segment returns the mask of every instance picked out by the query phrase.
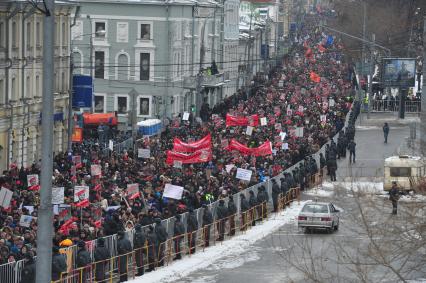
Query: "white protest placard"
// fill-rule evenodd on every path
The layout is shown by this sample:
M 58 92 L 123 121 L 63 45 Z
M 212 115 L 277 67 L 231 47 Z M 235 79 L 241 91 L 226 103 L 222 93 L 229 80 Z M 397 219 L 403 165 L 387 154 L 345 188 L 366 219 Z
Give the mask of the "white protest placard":
M 326 123 L 327 120 L 326 115 L 320 115 L 320 120 L 322 123 Z
M 4 208 L 9 208 L 13 193 L 12 191 L 3 187 L 2 187 L 0 191 L 0 206 Z
M 237 171 L 236 178 L 241 180 L 250 181 L 251 179 L 252 171 L 250 170 L 239 168 L 237 168 Z
M 31 175 L 27 175 L 27 181 L 28 187 L 36 186 L 39 185 L 39 176 L 37 174 L 33 174 Z
M 267 118 L 266 117 L 262 117 L 261 119 L 260 117 L 260 122 L 261 126 L 266 126 L 267 124 Z
M 91 175 L 94 176 L 101 176 L 102 174 L 101 166 L 97 164 L 92 164 L 91 167 Z
M 174 160 L 173 165 L 174 169 L 175 168 L 181 169 L 183 164 L 182 161 Z
M 22 207 L 27 209 L 29 214 L 32 214 L 34 210 L 34 206 L 24 206 Z
M 299 137 L 303 137 L 303 132 L 304 128 L 302 127 L 297 127 L 296 130 L 296 136 Z
M 112 152 L 114 148 L 114 144 L 113 140 L 109 140 L 109 148 Z
M 334 107 L 335 105 L 335 100 L 334 99 L 330 99 L 329 101 L 329 105 L 330 107 Z
M 30 227 L 31 221 L 32 221 L 34 217 L 29 215 L 21 215 L 20 222 L 19 220 L 19 225 L 23 227 L 28 227 L 26 228 Z
M 74 189 L 74 202 L 78 202 L 84 200 L 89 199 L 89 187 L 87 186 L 75 186 Z
M 52 204 L 63 204 L 64 202 L 64 187 L 52 187 Z
M 275 156 L 277 152 L 277 150 L 276 149 L 272 149 L 272 154 Z
M 189 117 L 190 113 L 189 112 L 185 112 L 184 111 L 182 120 L 187 121 L 189 120 Z
M 279 135 L 281 137 L 281 141 L 283 141 L 285 138 L 287 134 L 288 133 L 282 132 L 280 132 Z
M 138 151 L 138 158 L 149 158 L 151 157 L 150 153 L 150 149 L 143 148 L 139 148 Z
M 301 105 L 299 105 L 298 110 L 299 112 L 303 113 L 304 109 L 305 108 Z
M 246 133 L 246 135 L 251 136 L 253 131 L 253 127 L 251 126 L 247 126 Z
M 233 164 L 227 164 L 229 165 L 225 165 L 225 169 L 228 174 L 229 174 L 233 167 L 234 169 L 235 165 Z
M 163 196 L 163 197 L 175 199 L 180 200 L 182 197 L 183 192 L 184 188 L 180 186 L 170 184 L 166 184 L 164 189 Z
M 289 147 L 288 143 L 283 143 L 282 146 L 283 151 L 284 150 L 288 150 L 289 148 Z
M 131 184 L 127 184 L 127 188 L 126 193 L 127 191 L 127 196 L 131 196 L 139 192 L 139 185 L 138 183 L 135 183 Z
M 292 109 L 287 109 L 287 116 L 292 116 L 293 112 Z

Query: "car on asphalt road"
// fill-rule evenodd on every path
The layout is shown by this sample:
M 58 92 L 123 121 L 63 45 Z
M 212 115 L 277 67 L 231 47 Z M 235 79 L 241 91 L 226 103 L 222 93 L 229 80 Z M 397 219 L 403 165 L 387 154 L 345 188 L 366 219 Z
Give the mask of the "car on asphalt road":
M 326 229 L 328 232 L 337 231 L 339 227 L 339 210 L 335 208 L 333 204 L 329 202 L 322 202 L 312 201 L 314 202 L 309 202 L 304 205 L 298 216 L 298 228 L 304 228 L 306 233 L 312 229 Z

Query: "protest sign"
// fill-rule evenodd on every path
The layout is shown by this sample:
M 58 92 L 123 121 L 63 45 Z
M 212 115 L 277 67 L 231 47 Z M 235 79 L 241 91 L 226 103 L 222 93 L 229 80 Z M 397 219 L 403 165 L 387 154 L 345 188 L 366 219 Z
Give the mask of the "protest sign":
M 39 183 L 39 176 L 37 174 L 33 174 L 31 175 L 27 175 L 27 181 L 28 189 L 31 190 L 38 190 L 40 188 Z
M 0 191 L 0 206 L 4 208 L 9 208 L 11 200 L 13 193 L 12 191 L 7 189 L 3 187 L 2 187 Z
M 277 123 L 274 125 L 276 131 L 277 130 L 281 130 L 282 128 L 282 127 L 281 123 Z
M 182 120 L 187 121 L 189 120 L 190 113 L 188 112 L 184 112 Z
M 292 116 L 293 114 L 293 113 L 292 109 L 287 109 L 287 116 Z
M 170 184 L 166 184 L 164 189 L 163 196 L 163 197 L 175 199 L 180 200 L 182 197 L 183 192 L 184 188 L 183 187 Z
M 284 150 L 288 150 L 289 148 L 289 144 L 287 143 L 283 143 L 282 146 L 283 151 Z
M 322 123 L 326 123 L 327 120 L 326 115 L 320 115 L 320 120 Z
M 261 119 L 260 117 L 260 122 L 261 126 L 266 126 L 267 124 L 267 118 L 266 117 L 262 117 Z
M 139 193 L 139 185 L 138 183 L 134 183 L 132 184 L 127 184 L 127 188 L 126 193 L 127 191 L 127 196 L 130 197 L 134 195 Z
M 181 169 L 183 164 L 183 162 L 178 160 L 174 160 L 173 163 L 173 167 L 176 168 Z
M 64 203 L 64 187 L 52 187 L 52 204 L 60 204 Z
M 77 155 L 72 157 L 72 161 L 75 165 L 80 164 L 81 164 L 81 156 Z
M 111 151 L 115 150 L 114 149 L 114 144 L 113 140 L 109 140 L 109 146 L 108 146 Z
M 150 149 L 140 148 L 138 150 L 138 158 L 150 158 Z
M 225 165 L 225 169 L 228 174 L 231 172 L 232 168 L 236 167 L 235 166 L 234 164 L 227 164 L 229 165 Z
M 335 105 L 335 100 L 334 99 L 330 99 L 329 101 L 329 105 L 330 107 L 334 107 Z
M 251 179 L 252 171 L 250 170 L 239 168 L 237 168 L 237 171 L 236 178 L 241 180 L 250 181 Z
M 60 220 L 65 220 L 65 221 L 71 218 L 71 205 L 67 204 L 60 204 L 58 207 L 58 213 Z
M 247 126 L 246 133 L 246 135 L 251 136 L 253 131 L 253 127 L 251 126 Z
M 32 214 L 34 210 L 34 206 L 23 206 L 23 208 L 27 209 L 29 214 Z
M 287 134 L 288 133 L 282 132 L 280 132 L 279 135 L 281 139 L 282 142 L 285 138 Z
M 20 222 L 19 220 L 19 225 L 23 227 L 28 227 L 26 228 L 30 227 L 31 222 L 33 219 L 37 219 L 35 217 L 28 215 L 21 215 Z
M 297 127 L 295 133 L 297 137 L 303 137 L 304 133 L 303 129 L 304 131 L 304 128 L 302 127 Z
M 101 166 L 97 164 L 92 164 L 91 167 L 91 174 L 93 177 L 97 176 L 101 176 L 102 174 Z
M 305 108 L 301 105 L 299 105 L 298 109 L 298 113 L 299 112 L 303 113 L 304 109 Z
M 78 202 L 84 200 L 89 199 L 89 187 L 87 186 L 75 186 L 74 189 L 74 202 Z
M 275 156 L 277 154 L 277 150 L 276 149 L 272 149 L 272 154 Z

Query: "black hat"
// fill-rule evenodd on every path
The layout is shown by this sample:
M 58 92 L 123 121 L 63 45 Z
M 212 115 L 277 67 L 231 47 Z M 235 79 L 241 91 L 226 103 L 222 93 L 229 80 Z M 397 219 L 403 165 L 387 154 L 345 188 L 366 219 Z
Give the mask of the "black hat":
M 142 227 L 140 224 L 136 224 L 135 227 L 135 231 L 140 231 Z
M 53 246 L 52 248 L 52 252 L 55 253 L 59 253 L 59 247 L 57 246 Z
M 118 231 L 117 235 L 120 237 L 123 237 L 124 235 L 124 231 Z
M 202 206 L 203 208 L 207 208 L 208 207 L 207 204 L 203 204 Z
M 160 222 L 161 224 L 161 219 L 159 218 L 155 218 L 155 223 L 159 224 Z
M 103 238 L 99 238 L 97 241 L 98 246 L 104 246 L 105 242 L 105 239 Z
M 225 200 L 221 199 L 220 198 L 219 203 L 223 204 L 225 202 L 223 201 Z
M 251 190 L 250 189 L 249 194 L 253 195 L 255 193 Z
M 180 220 L 181 218 L 182 217 L 178 214 L 176 215 L 175 216 L 176 220 Z
M 85 242 L 81 240 L 81 241 L 78 242 L 78 247 L 82 248 L 86 246 Z
M 29 260 L 33 260 L 33 255 L 31 253 L 27 252 L 27 254 L 26 252 L 24 256 L 25 258 L 25 259 Z

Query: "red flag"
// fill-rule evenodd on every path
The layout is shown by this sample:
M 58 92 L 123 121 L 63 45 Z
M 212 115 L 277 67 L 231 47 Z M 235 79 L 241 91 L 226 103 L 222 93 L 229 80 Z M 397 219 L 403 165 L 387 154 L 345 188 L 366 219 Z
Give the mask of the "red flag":
M 34 191 L 38 191 L 40 189 L 40 185 L 34 185 L 29 187 L 28 186 L 28 190 Z
M 141 196 L 140 191 L 136 193 L 129 197 L 129 200 L 132 200 L 140 196 L 140 194 Z
M 166 152 L 167 157 L 166 162 L 167 164 L 171 165 L 175 162 L 173 161 L 179 161 L 183 163 L 181 164 L 203 163 L 212 160 L 212 151 L 210 150 L 200 150 L 193 153 L 188 154 L 171 151 L 170 150 Z
M 102 187 L 101 184 L 99 184 L 95 185 L 96 186 L 92 189 L 95 191 L 99 191 Z
M 310 77 L 311 81 L 318 83 L 322 80 L 321 79 L 319 75 L 312 71 L 310 73 Z
M 312 57 L 313 56 L 312 49 L 310 48 L 308 48 L 305 53 L 305 58 L 309 58 L 308 59 Z
M 326 47 L 325 49 L 322 44 L 319 44 L 318 46 L 318 50 L 322 53 L 326 51 Z
M 195 152 L 199 150 L 207 149 L 211 149 L 211 134 L 209 133 L 208 135 L 201 139 L 197 141 L 189 143 L 185 143 L 181 140 L 178 138 L 174 138 L 173 147 L 173 151 L 180 152 Z
M 226 127 L 235 126 L 258 126 L 259 124 L 259 118 L 257 114 L 246 117 L 241 117 L 233 116 L 229 114 L 227 114 L 226 117 Z
M 256 148 L 250 148 L 240 143 L 234 139 L 231 139 L 227 148 L 227 150 L 236 150 L 240 152 L 241 154 L 245 155 L 262 156 L 267 155 L 271 155 L 272 153 L 272 146 L 271 142 L 267 141 L 260 146 Z
M 94 224 L 96 228 L 100 228 L 102 225 L 102 220 L 100 219 L 96 221 L 95 220 Z
M 84 200 L 79 202 L 74 206 L 84 208 L 90 205 L 90 203 L 88 199 L 86 199 Z

